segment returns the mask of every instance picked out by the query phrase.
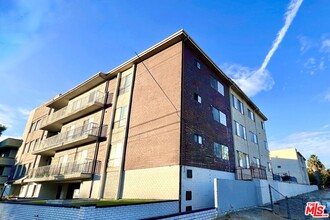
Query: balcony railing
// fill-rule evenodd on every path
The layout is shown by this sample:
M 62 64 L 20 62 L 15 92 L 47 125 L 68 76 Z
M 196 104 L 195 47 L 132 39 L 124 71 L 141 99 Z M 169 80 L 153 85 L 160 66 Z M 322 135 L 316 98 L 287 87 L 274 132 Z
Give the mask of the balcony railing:
M 78 118 L 86 114 L 101 108 L 103 106 L 104 102 L 104 98 L 105 94 L 101 92 L 97 91 L 90 93 L 89 96 L 79 99 L 78 99 L 71 103 L 69 105 L 54 112 L 42 120 L 41 123 L 40 128 L 45 130 L 54 131 L 58 131 L 60 130 L 63 123 L 67 123 L 68 122 Z
M 244 180 L 261 179 L 267 179 L 266 167 L 262 166 L 258 167 L 254 166 L 250 166 L 249 168 L 245 168 L 241 167 L 236 168 L 236 178 L 239 180 Z
M 5 184 L 3 183 L 7 182 L 8 176 L 1 176 L 0 174 L 0 184 Z
M 15 158 L 7 157 L 0 157 L 0 165 L 4 165 L 9 166 L 10 164 L 10 166 L 15 164 Z
M 48 138 L 41 142 L 38 148 L 34 149 L 32 153 L 33 154 L 50 155 L 54 155 L 56 151 L 65 149 L 71 147 L 96 141 L 99 136 L 99 132 L 101 128 L 102 129 L 101 133 L 101 137 L 105 135 L 107 126 L 99 126 L 95 123 L 90 123 L 85 125 L 56 135 Z
M 78 163 L 77 161 L 66 163 L 61 164 L 44 166 L 29 170 L 26 175 L 25 182 L 38 182 L 53 181 L 68 180 L 92 178 L 92 174 L 99 174 L 101 162 L 93 160 L 87 159 L 82 163 Z

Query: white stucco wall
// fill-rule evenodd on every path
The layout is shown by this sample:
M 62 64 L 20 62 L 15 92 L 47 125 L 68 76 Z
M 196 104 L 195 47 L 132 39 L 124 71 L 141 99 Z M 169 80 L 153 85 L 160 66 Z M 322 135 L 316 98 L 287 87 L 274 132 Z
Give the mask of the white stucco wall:
M 182 197 L 181 204 L 181 210 L 184 211 L 186 210 L 186 206 L 192 206 L 192 210 L 214 207 L 214 178 L 228 179 L 233 180 L 235 179 L 235 174 L 233 173 L 221 171 L 200 168 L 188 166 L 182 166 L 181 199 Z M 186 191 L 192 191 L 192 200 L 186 200 Z M 187 178 L 187 172 L 188 168 L 192 170 L 192 178 Z
M 244 208 L 270 203 L 269 185 L 274 188 L 272 191 L 272 195 L 273 201 L 277 201 L 285 198 L 283 196 L 276 192 L 277 191 L 284 195 L 284 196 L 291 197 L 310 192 L 317 190 L 317 186 L 314 186 L 291 183 L 287 183 L 270 180 L 261 180 L 245 181 L 233 180 L 215 179 L 215 196 L 216 198 L 215 205 L 220 213 L 228 212 L 229 211 L 233 211 Z

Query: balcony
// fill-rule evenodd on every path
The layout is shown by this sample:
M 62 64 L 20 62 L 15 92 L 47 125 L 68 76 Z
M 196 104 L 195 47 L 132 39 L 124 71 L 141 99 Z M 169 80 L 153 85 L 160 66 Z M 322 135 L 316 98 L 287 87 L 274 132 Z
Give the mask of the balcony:
M 89 94 L 89 96 L 76 100 L 68 105 L 54 112 L 42 120 L 40 125 L 40 129 L 47 130 L 53 132 L 60 131 L 63 124 L 69 122 L 87 114 L 99 109 L 103 107 L 105 94 L 98 91 L 96 91 Z
M 245 168 L 241 167 L 236 168 L 236 179 L 240 180 L 244 180 L 261 179 L 267 179 L 266 167 L 262 166 L 259 167 L 255 166 L 250 166 L 249 168 Z
M 80 145 L 94 142 L 100 137 L 105 136 L 107 126 L 99 126 L 95 123 L 90 123 L 83 126 L 52 136 L 44 140 L 40 145 L 40 146 L 32 151 L 32 154 L 37 155 L 35 154 L 42 155 L 51 156 L 55 154 L 55 152 L 61 150 Z M 101 128 L 101 136 L 98 135 Z
M 0 157 L 0 165 L 11 166 L 15 164 L 15 159 L 10 157 Z
M 8 177 L 6 176 L 1 176 L 0 174 L 0 184 L 2 184 L 6 182 L 7 182 Z
M 88 159 L 82 163 L 78 163 L 77 161 L 61 164 L 44 166 L 29 170 L 24 181 L 25 182 L 39 182 L 60 181 L 69 181 L 74 180 L 91 179 L 93 174 L 98 174 L 100 170 L 101 161 L 89 160 Z

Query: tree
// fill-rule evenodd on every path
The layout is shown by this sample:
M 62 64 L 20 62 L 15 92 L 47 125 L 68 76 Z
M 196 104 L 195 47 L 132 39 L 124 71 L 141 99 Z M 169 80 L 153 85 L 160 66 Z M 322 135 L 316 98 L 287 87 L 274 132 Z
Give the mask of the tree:
M 0 125 L 0 136 L 1 136 L 3 132 L 7 129 L 7 127 L 1 124 Z
M 317 156 L 313 154 L 310 157 L 307 161 L 308 170 L 308 174 L 310 181 L 311 184 L 314 184 L 319 186 L 320 187 L 324 187 L 326 184 L 328 178 L 328 174 L 326 170 L 325 171 L 325 167 L 322 163 L 318 158 Z

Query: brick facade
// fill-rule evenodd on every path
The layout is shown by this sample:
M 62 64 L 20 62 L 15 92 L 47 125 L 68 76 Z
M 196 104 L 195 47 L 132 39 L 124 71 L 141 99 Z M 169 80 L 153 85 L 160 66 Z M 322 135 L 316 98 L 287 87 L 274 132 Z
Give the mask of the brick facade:
M 183 77 L 184 81 L 183 98 L 183 132 L 182 136 L 183 140 L 183 144 L 181 157 L 183 165 L 186 165 L 225 171 L 233 172 L 235 163 L 231 120 L 229 93 L 229 88 L 225 81 L 207 66 L 193 51 L 186 43 L 184 49 L 184 60 Z M 213 144 L 214 142 L 225 145 L 229 147 L 229 160 L 224 160 L 216 158 L 214 154 Z M 226 120 L 227 126 L 222 125 L 213 119 L 212 112 L 212 106 L 213 106 L 222 111 L 226 116 Z M 224 85 L 224 96 L 211 87 L 211 76 Z M 200 134 L 203 138 L 203 144 L 201 145 L 194 142 L 194 134 Z M 198 103 L 194 98 L 195 93 L 199 95 L 202 99 L 202 103 Z M 196 67 L 195 61 L 200 62 L 200 69 Z

